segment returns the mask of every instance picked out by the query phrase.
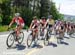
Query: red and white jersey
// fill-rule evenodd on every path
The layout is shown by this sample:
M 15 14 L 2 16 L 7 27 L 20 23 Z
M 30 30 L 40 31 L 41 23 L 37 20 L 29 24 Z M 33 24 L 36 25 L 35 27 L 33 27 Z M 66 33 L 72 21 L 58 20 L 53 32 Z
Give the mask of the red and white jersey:
M 24 20 L 20 17 L 16 18 L 15 16 L 13 19 L 13 22 L 15 22 L 19 25 L 24 24 Z
M 32 20 L 32 24 L 36 26 L 39 26 L 39 21 L 37 20 Z
M 40 24 L 41 23 L 44 25 L 47 23 L 46 20 L 40 20 Z

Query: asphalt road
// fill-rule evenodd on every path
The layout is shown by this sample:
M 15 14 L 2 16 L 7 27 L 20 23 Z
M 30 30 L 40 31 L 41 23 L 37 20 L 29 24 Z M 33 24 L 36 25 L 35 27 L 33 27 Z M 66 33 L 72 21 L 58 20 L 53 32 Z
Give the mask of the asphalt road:
M 57 44 L 57 40 L 53 35 L 52 38 L 49 40 L 53 43 L 51 44 L 50 44 L 47 46 L 46 47 L 43 43 L 43 40 L 39 40 L 37 44 L 38 45 L 33 45 L 32 48 L 27 48 L 26 40 L 29 33 L 25 31 L 23 31 L 24 33 L 24 40 L 22 44 L 22 45 L 17 44 L 17 42 L 15 42 L 12 48 L 8 48 L 6 44 L 6 42 L 7 36 L 8 36 L 10 32 L 5 33 L 7 34 L 3 33 L 5 34 L 0 34 L 0 55 L 75 55 L 75 38 L 69 38 L 71 39 L 66 38 L 65 37 L 61 44 Z

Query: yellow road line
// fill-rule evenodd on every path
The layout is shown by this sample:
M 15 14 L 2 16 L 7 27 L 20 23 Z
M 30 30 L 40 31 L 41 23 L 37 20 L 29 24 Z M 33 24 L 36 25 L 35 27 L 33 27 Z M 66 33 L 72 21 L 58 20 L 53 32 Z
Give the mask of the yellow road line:
M 29 52 L 25 55 L 30 55 L 34 53 L 40 49 L 35 49 L 37 48 L 33 49 Z M 49 41 L 56 41 L 57 40 L 53 35 Z M 41 45 L 44 47 L 44 44 Z
M 33 49 L 29 52 L 25 55 L 30 55 L 35 52 L 39 50 L 40 49 L 35 49 L 37 48 Z

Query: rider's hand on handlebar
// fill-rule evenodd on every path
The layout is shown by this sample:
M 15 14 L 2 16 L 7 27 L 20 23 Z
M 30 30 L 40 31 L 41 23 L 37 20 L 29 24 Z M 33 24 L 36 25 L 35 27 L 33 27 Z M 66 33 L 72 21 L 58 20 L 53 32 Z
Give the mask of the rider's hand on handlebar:
M 7 31 L 9 31 L 10 27 L 8 25 Z

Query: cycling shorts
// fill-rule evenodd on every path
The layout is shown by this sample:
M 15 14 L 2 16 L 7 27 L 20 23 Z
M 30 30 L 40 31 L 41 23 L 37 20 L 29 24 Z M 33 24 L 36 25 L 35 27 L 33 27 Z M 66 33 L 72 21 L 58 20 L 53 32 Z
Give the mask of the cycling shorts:
M 51 28 L 52 28 L 53 25 L 50 25 L 49 23 L 48 27 Z

